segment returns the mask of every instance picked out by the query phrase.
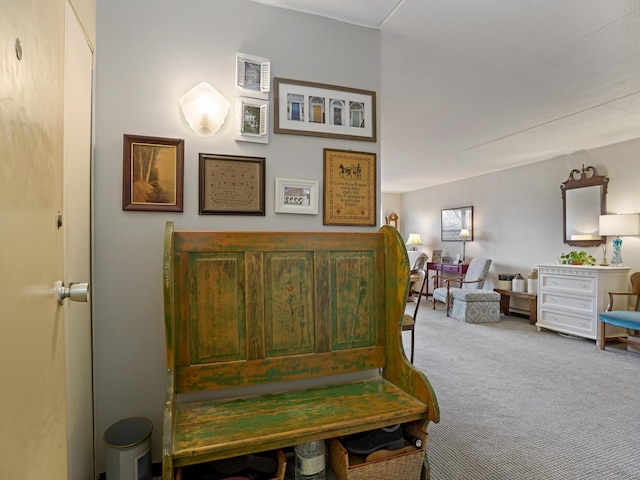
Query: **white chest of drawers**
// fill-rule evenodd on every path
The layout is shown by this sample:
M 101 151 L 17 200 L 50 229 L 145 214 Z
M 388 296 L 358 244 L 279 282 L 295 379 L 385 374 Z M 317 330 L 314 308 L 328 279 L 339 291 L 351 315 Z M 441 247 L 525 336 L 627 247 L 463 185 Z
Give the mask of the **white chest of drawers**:
M 536 325 L 539 330 L 543 328 L 578 336 L 596 340 L 599 338 L 599 329 L 598 314 L 606 309 L 609 302 L 608 292 L 613 291 L 629 291 L 629 267 L 580 266 L 549 264 L 536 265 L 539 271 L 538 286 L 538 316 Z M 615 335 L 624 331 L 617 328 L 607 329 L 607 334 Z

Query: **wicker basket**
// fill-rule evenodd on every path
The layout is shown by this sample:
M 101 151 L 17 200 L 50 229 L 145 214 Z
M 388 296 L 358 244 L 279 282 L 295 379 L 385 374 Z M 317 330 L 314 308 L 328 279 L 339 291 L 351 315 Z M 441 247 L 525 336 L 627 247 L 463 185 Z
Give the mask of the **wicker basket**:
M 423 445 L 420 449 L 379 460 L 350 466 L 348 453 L 337 438 L 328 440 L 330 465 L 338 480 L 378 480 L 387 479 L 420 480 L 427 443 L 427 433 L 416 424 L 402 425 L 406 432 L 423 441 Z

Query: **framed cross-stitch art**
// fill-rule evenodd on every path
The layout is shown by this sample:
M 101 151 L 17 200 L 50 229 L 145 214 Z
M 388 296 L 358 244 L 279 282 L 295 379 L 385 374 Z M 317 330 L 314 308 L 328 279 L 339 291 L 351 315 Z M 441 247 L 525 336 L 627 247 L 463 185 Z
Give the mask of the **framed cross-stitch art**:
M 324 149 L 324 187 L 323 210 L 323 225 L 376 226 L 376 153 L 370 153 L 328 149 Z

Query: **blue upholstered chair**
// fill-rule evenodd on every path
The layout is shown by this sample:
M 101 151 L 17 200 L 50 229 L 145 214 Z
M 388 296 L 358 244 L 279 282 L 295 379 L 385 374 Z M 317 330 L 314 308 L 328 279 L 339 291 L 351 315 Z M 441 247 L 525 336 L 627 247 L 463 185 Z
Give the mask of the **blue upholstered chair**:
M 500 294 L 490 290 L 482 290 L 491 264 L 491 259 L 475 258 L 471 261 L 464 277 L 440 277 L 446 286 L 435 288 L 433 294 L 433 306 L 435 310 L 437 302 L 444 303 L 447 317 L 450 313 L 453 318 L 471 323 L 499 321 L 500 312 L 499 308 Z M 451 286 L 452 283 L 461 285 L 459 287 Z
M 631 275 L 631 281 L 632 287 L 631 292 L 609 292 L 610 301 L 606 311 L 601 313 L 599 317 L 600 321 L 600 349 L 604 350 L 607 341 L 621 341 L 636 346 L 640 346 L 640 341 L 631 339 L 627 336 L 606 337 L 606 325 L 611 325 L 623 328 L 628 331 L 632 331 L 636 337 L 640 335 L 640 313 L 639 309 L 640 303 L 640 271 Z M 614 298 L 620 296 L 625 300 L 624 305 L 628 309 L 629 299 L 635 296 L 635 302 L 633 310 L 614 310 Z

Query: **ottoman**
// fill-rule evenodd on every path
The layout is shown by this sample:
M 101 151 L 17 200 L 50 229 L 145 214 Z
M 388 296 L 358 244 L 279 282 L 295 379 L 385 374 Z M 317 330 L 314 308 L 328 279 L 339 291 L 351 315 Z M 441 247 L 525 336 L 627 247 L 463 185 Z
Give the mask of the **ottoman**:
M 483 290 L 452 289 L 451 294 L 453 299 L 451 311 L 451 316 L 455 319 L 470 323 L 496 322 L 500 321 L 500 294 L 493 291 Z

